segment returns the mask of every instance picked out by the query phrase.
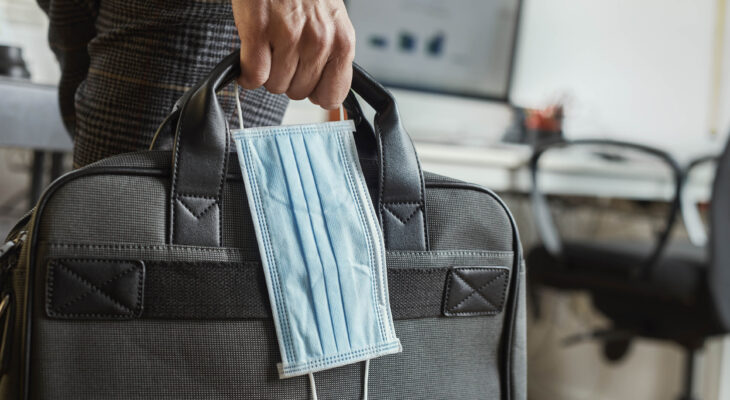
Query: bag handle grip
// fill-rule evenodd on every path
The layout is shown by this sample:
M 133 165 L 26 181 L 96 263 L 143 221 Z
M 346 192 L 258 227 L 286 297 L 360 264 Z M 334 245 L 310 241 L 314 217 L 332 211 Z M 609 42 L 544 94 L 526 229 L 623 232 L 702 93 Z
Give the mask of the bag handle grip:
M 230 148 L 230 135 L 225 114 L 215 93 L 240 74 L 240 57 L 238 49 L 225 58 L 202 80 L 181 97 L 161 127 L 176 120 L 172 161 L 172 172 L 170 194 L 169 242 L 173 244 L 209 246 L 222 246 L 221 202 Z M 386 248 L 390 250 L 427 250 L 428 246 L 422 171 L 412 141 L 403 127 L 393 95 L 357 65 L 353 64 L 352 89 L 377 111 L 373 123 L 379 169 L 377 207 L 384 234 Z

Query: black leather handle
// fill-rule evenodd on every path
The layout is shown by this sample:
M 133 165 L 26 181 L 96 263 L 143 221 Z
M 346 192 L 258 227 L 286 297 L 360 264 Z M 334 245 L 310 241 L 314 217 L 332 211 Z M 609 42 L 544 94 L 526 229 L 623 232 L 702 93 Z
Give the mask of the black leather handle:
M 376 112 L 373 123 L 380 172 L 379 177 L 378 208 L 387 250 L 428 250 L 428 240 L 425 210 L 425 188 L 420 164 L 412 142 L 402 124 L 395 100 L 392 94 L 357 64 L 353 64 L 353 72 L 352 89 L 362 97 Z
M 173 113 L 179 113 L 175 132 L 173 148 L 169 227 L 168 233 L 169 242 L 175 244 L 219 247 L 222 243 L 221 201 L 227 167 L 230 137 L 225 114 L 216 96 L 216 91 L 224 84 L 231 81 L 240 71 L 237 54 L 231 54 L 215 67 L 207 77 L 185 93 L 175 106 Z
M 230 144 L 230 135 L 223 110 L 216 97 L 215 92 L 232 81 L 240 72 L 239 52 L 235 51 L 214 68 L 208 76 L 182 96 L 162 125 L 177 120 L 174 138 L 169 239 L 170 243 L 190 245 L 221 246 L 221 200 Z M 378 180 L 377 207 L 384 234 L 386 247 L 390 250 L 428 250 L 422 170 L 411 140 L 402 125 L 395 101 L 391 94 L 360 67 L 354 64 L 352 89 L 377 111 L 372 130 L 365 120 L 358 123 L 359 148 L 373 147 L 380 171 Z M 362 115 L 354 96 L 348 96 L 347 108 Z M 366 138 L 370 138 L 375 142 L 375 146 L 368 146 Z

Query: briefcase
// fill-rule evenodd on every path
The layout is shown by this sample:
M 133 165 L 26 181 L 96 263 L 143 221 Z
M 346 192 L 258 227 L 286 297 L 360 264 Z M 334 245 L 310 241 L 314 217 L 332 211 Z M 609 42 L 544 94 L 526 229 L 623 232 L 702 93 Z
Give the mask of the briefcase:
M 183 95 L 159 130 L 152 150 L 113 156 L 63 175 L 46 190 L 34 209 L 13 228 L 0 252 L 2 298 L 0 304 L 2 399 L 305 399 L 311 396 L 307 376 L 280 379 L 276 370 L 280 357 L 262 266 L 236 153 L 232 151 L 230 132 L 216 93 L 240 73 L 238 52 L 224 59 L 208 76 Z M 358 155 L 385 241 L 389 298 L 396 332 L 404 351 L 370 360 L 367 393 L 371 399 L 526 399 L 524 275 L 518 232 L 509 210 L 498 196 L 481 186 L 422 171 L 413 144 L 404 129 L 392 94 L 356 65 L 351 92 L 344 105 L 355 124 Z M 358 399 L 363 397 L 363 362 L 314 373 L 320 399 Z M 359 97 L 375 110 L 375 118 L 369 122 L 358 103 Z

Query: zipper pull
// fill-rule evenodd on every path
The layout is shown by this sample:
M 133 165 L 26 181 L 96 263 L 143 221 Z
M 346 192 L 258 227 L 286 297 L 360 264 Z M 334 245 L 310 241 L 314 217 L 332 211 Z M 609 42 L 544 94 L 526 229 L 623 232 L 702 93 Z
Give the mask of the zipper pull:
M 0 248 L 0 259 L 5 258 L 11 251 L 17 247 L 21 246 L 25 242 L 27 235 L 27 231 L 22 231 L 17 237 L 3 244 Z

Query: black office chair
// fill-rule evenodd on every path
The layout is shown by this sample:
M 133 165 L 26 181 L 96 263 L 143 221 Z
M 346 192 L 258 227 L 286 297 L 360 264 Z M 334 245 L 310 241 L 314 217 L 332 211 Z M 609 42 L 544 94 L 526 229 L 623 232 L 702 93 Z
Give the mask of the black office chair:
M 537 150 L 531 160 L 532 183 L 531 200 L 542 244 L 528 252 L 527 263 L 529 281 L 536 286 L 544 285 L 558 289 L 588 291 L 595 307 L 612 322 L 611 329 L 596 332 L 592 337 L 604 340 L 604 353 L 610 358 L 619 358 L 633 336 L 672 341 L 686 349 L 686 359 L 683 390 L 680 399 L 692 400 L 694 355 L 708 337 L 730 332 L 730 239 L 730 144 L 718 159 L 709 212 L 710 230 L 707 248 L 698 248 L 669 238 L 679 212 L 683 181 L 686 174 L 670 156 L 656 149 L 630 143 L 602 140 L 580 140 L 554 144 Z M 611 146 L 642 152 L 663 162 L 667 167 L 674 182 L 674 188 L 664 226 L 653 243 L 630 242 L 622 243 L 589 242 L 584 240 L 565 240 L 561 238 L 553 221 L 547 198 L 539 183 L 540 160 L 547 151 L 571 146 Z

